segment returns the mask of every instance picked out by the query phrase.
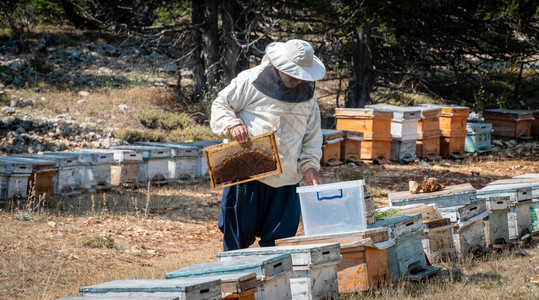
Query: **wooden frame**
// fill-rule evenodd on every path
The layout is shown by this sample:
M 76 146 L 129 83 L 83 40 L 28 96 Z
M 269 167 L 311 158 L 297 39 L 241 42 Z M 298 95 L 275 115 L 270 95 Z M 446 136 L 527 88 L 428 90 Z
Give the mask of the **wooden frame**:
M 274 175 L 282 173 L 282 170 L 279 157 L 279 153 L 277 147 L 274 132 L 267 132 L 267 133 L 251 137 L 248 142 L 242 144 L 246 144 L 254 140 L 269 138 L 270 140 L 276 164 L 277 170 L 271 171 L 256 175 L 253 175 L 246 179 L 240 180 L 236 182 L 226 184 L 218 185 L 215 184 L 214 171 L 211 165 L 210 160 L 211 154 L 221 150 L 225 147 L 237 146 L 241 144 L 234 141 L 232 142 L 215 145 L 204 148 L 203 150 L 207 165 L 210 177 L 210 181 L 213 189 L 222 188 L 247 182 L 260 179 Z

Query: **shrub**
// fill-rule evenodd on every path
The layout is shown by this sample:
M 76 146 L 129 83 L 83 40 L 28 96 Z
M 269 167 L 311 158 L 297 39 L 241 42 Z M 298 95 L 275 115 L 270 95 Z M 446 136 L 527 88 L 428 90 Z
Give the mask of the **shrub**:
M 137 115 L 142 125 L 148 128 L 155 129 L 163 129 L 169 131 L 186 128 L 194 124 L 194 120 L 186 113 L 179 113 L 163 112 L 152 111 L 148 112 L 142 112 Z
M 87 237 L 84 242 L 84 245 L 93 248 L 103 249 L 101 248 L 116 249 L 117 247 L 114 238 L 109 236 L 99 236 L 95 237 Z
M 401 211 L 397 209 L 392 209 L 394 208 L 386 210 L 382 212 L 381 212 L 377 210 L 375 212 L 375 219 L 384 219 L 403 215 Z
M 166 142 L 166 137 L 165 133 L 155 130 L 141 130 L 131 129 L 125 128 L 127 129 L 121 129 L 115 132 L 116 137 L 125 140 L 130 143 L 137 142 L 147 141 L 152 142 Z
M 171 132 L 168 139 L 172 142 L 188 142 L 204 140 L 212 140 L 219 139 L 219 136 L 213 133 L 209 127 L 197 124 L 197 125 L 192 126 L 182 129 L 177 129 Z

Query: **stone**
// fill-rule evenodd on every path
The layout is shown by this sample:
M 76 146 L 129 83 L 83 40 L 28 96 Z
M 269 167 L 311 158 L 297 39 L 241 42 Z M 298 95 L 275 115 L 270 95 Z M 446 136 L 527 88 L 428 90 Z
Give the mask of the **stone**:
M 438 183 L 436 179 L 434 178 L 429 178 L 422 182 L 421 189 L 424 191 L 422 192 L 428 193 L 436 191 L 444 188 L 444 186 Z
M 85 91 L 80 91 L 78 94 L 81 96 L 85 97 L 89 96 L 89 92 Z
M 409 181 L 409 191 L 411 194 L 415 194 L 419 193 L 421 189 L 421 185 L 417 182 L 415 181 Z

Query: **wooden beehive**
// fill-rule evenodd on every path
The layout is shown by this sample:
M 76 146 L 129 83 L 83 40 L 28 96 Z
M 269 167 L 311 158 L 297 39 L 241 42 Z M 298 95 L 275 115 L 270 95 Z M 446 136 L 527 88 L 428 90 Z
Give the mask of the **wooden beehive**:
M 118 149 L 139 151 L 142 152 L 143 161 L 139 165 L 139 179 L 141 184 L 145 186 L 149 182 L 152 184 L 162 184 L 170 182 L 169 164 L 172 154 L 170 148 L 138 145 L 131 145 L 127 146 L 119 146 L 107 148 L 108 149 Z
M 492 135 L 512 138 L 529 137 L 531 134 L 531 125 L 534 120 L 533 112 L 525 110 L 514 110 L 492 109 L 483 110 L 484 123 L 492 123 L 492 128 L 493 130 Z
M 201 278 L 208 280 L 220 280 L 221 284 L 221 295 L 222 299 L 233 300 L 254 300 L 257 289 L 258 282 L 256 277 L 256 273 L 241 273 L 223 274 L 212 276 L 205 276 Z
M 391 120 L 393 116 L 393 112 L 378 111 L 371 108 L 336 108 L 335 116 L 336 118 L 336 129 L 341 130 L 358 131 L 363 132 L 363 138 L 371 140 L 373 139 L 378 140 L 391 140 Z
M 54 174 L 57 168 L 56 166 L 56 162 L 48 160 L 21 157 L 11 156 L 3 156 L 2 159 L 10 160 L 19 162 L 26 163 L 32 167 L 32 172 L 28 180 L 28 184 L 27 188 L 28 194 L 36 196 L 41 195 L 52 195 L 52 190 L 54 179 Z
M 57 169 L 53 176 L 53 180 L 52 193 L 55 194 L 72 195 L 80 193 L 75 189 L 76 185 L 76 176 L 75 172 L 78 165 L 78 160 L 76 156 L 48 156 L 37 154 L 20 154 L 16 156 L 38 159 L 48 160 L 52 161 L 56 163 Z
M 433 220 L 423 221 L 424 227 L 421 238 L 424 250 L 427 257 L 431 263 L 435 263 L 443 261 L 452 261 L 457 258 L 452 233 L 454 225 L 450 222 L 449 218 L 440 218 Z
M 344 139 L 341 145 L 341 161 L 346 163 L 347 162 L 351 162 L 356 163 L 361 161 L 360 157 L 361 155 L 361 143 L 364 139 L 363 138 L 363 133 L 355 131 L 343 131 L 345 135 Z
M 185 143 L 171 143 L 174 144 L 181 144 L 185 145 L 198 147 L 200 150 L 199 156 L 197 160 L 197 167 L 196 172 L 195 179 L 201 180 L 210 179 L 210 176 L 207 163 L 205 153 L 201 150 L 207 147 L 220 144 L 224 141 L 221 140 L 206 140 L 202 141 L 198 141 Z
M 451 222 L 455 223 L 458 222 L 466 221 L 473 217 L 486 211 L 487 210 L 486 205 L 486 200 L 477 200 L 472 203 L 464 205 L 460 205 L 447 207 L 442 207 L 438 208 L 443 218 L 449 218 Z
M 485 211 L 464 221 L 455 223 L 453 230 L 453 238 L 457 252 L 458 257 L 462 259 L 472 254 L 474 255 L 488 250 L 486 242 L 484 221 L 489 215 L 490 211 Z
M 322 129 L 323 140 L 322 149 L 323 154 L 321 160 L 321 164 L 328 166 L 335 166 L 340 165 L 344 162 L 341 161 L 341 150 L 344 140 L 345 134 L 342 130 L 338 130 Z
M 290 254 L 275 254 L 273 255 L 255 256 L 239 257 L 226 261 L 213 262 L 193 265 L 171 272 L 165 274 L 165 278 L 170 279 L 226 275 L 237 273 L 256 273 L 258 281 L 257 291 L 255 295 L 256 299 L 291 299 L 290 280 L 290 274 L 292 270 L 292 262 Z
M 171 159 L 169 162 L 169 173 L 172 181 L 181 182 L 191 182 L 196 180 L 197 161 L 201 153 L 201 148 L 193 145 L 174 143 L 143 142 L 136 142 L 135 145 L 151 146 L 158 147 L 165 147 L 171 149 Z
M 439 137 L 441 133 L 439 121 L 439 117 L 441 116 L 442 110 L 440 107 L 433 107 L 417 106 L 418 109 L 420 109 L 420 118 L 418 122 L 418 140 L 422 140 L 426 138 L 434 136 Z
M 290 254 L 292 259 L 292 275 L 290 281 L 290 286 L 292 294 L 292 298 L 300 300 L 319 299 L 324 299 L 328 297 L 333 299 L 337 299 L 339 295 L 337 276 L 337 265 L 341 262 L 340 247 L 339 243 L 327 244 L 296 245 L 256 248 L 250 248 L 224 252 L 216 254 L 220 262 L 234 259 L 236 257 L 242 257 L 258 255 Z
M 486 202 L 487 206 L 487 209 L 491 211 L 488 220 L 485 225 L 487 226 L 486 231 L 488 235 L 487 238 L 487 244 L 491 246 L 503 245 L 507 245 L 510 241 L 507 215 L 510 209 L 510 196 L 503 196 L 501 197 L 489 197 Z
M 467 123 L 466 127 L 467 133 L 464 150 L 470 153 L 483 153 L 492 151 L 491 142 L 492 124 L 488 123 Z
M 470 113 L 470 108 L 468 107 L 448 105 L 424 104 L 419 104 L 416 106 L 425 107 L 430 107 L 441 108 L 441 114 L 439 118 L 439 127 L 441 131 L 442 136 L 449 137 L 456 135 L 458 136 L 465 135 L 467 131 L 466 130 L 467 119 Z
M 434 159 L 439 157 L 440 153 L 440 135 L 436 135 L 434 136 L 425 137 L 422 139 L 418 139 L 416 143 L 416 150 L 415 152 L 417 157 L 424 158 Z
M 439 207 L 448 207 L 462 205 L 466 205 L 471 203 L 477 201 L 475 188 L 470 183 L 448 186 L 441 190 L 435 192 L 427 193 L 421 192 L 416 194 L 412 194 L 408 191 L 389 193 L 388 196 L 391 206 L 403 206 L 413 204 L 435 204 Z
M 213 189 L 220 188 L 254 180 L 281 173 L 282 172 L 279 159 L 279 155 L 273 131 L 260 135 L 251 137 L 248 142 L 244 143 L 230 142 L 212 146 L 203 149 L 205 154 L 212 186 Z
M 79 295 L 97 299 L 152 299 L 155 297 L 175 297 L 175 299 L 190 299 L 197 300 L 216 299 L 221 296 L 221 281 L 218 279 L 194 278 L 185 278 L 181 279 L 145 279 L 117 280 L 79 288 Z
M 405 141 L 410 140 L 418 140 L 418 122 L 421 116 L 421 111 L 417 107 L 403 106 L 399 106 L 384 104 L 377 104 L 375 105 L 367 105 L 366 108 L 372 108 L 376 110 L 389 112 L 393 112 L 393 117 L 391 121 L 391 133 L 393 140 Z
M 140 173 L 139 165 L 143 162 L 142 151 L 115 149 L 92 149 L 92 152 L 97 152 L 112 153 L 114 161 L 110 168 L 110 181 L 112 186 L 137 186 L 141 183 L 139 179 Z M 76 152 L 88 152 L 88 149 L 75 149 Z
M 454 157 L 461 157 L 465 153 L 464 151 L 465 147 L 466 135 L 454 135 L 450 136 L 440 136 L 440 155 L 445 158 Z
M 393 241 L 389 240 L 387 228 L 372 228 L 365 230 L 346 233 L 317 235 L 309 236 L 299 236 L 276 240 L 277 246 L 285 246 L 315 244 L 336 243 L 340 243 L 342 259 L 337 267 L 339 292 L 346 293 L 361 291 L 365 291 L 381 287 L 386 286 L 389 281 L 389 274 L 387 262 L 386 248 L 394 245 Z
M 364 139 L 361 143 L 360 159 L 366 161 L 371 161 L 377 159 L 382 159 L 389 160 L 391 152 L 391 139 L 381 140 L 383 139 Z
M 13 198 L 15 196 L 19 196 L 23 198 L 27 197 L 27 190 L 29 178 L 32 173 L 32 166 L 25 162 L 21 162 L 13 161 L 2 159 L 2 156 L 0 156 L 0 200 L 5 200 Z

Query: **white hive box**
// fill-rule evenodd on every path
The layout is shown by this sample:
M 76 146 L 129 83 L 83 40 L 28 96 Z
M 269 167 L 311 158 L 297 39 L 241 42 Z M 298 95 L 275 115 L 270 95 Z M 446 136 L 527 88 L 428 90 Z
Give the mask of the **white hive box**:
M 13 156 L 10 155 L 6 156 L 1 156 L 0 159 L 13 161 L 30 164 L 33 171 L 28 179 L 28 185 L 27 189 L 28 195 L 32 195 L 36 196 L 43 195 L 51 195 L 52 193 L 54 174 L 57 170 L 56 163 L 53 161 L 41 159 Z
M 513 179 L 539 179 L 539 173 L 528 173 L 530 174 L 525 174 L 513 177 Z
M 365 107 L 369 108 L 373 108 L 380 111 L 393 112 L 393 117 L 391 121 L 391 130 L 392 138 L 395 139 L 404 141 L 407 140 L 414 140 L 414 144 L 419 137 L 418 130 L 418 122 L 421 117 L 421 110 L 416 107 L 403 106 L 399 106 L 384 104 L 376 104 L 374 105 L 366 105 Z
M 477 201 L 476 192 L 475 188 L 471 184 L 467 183 L 452 186 L 448 186 L 441 190 L 429 193 L 422 193 L 412 194 L 408 191 L 397 192 L 388 194 L 390 206 L 402 206 L 414 204 L 435 204 L 439 207 L 447 207 L 470 204 Z
M 453 239 L 453 229 L 454 225 L 450 222 L 449 218 L 442 218 L 433 220 L 423 221 L 424 227 L 421 238 L 423 244 L 423 248 L 428 258 L 431 263 L 436 263 L 440 261 L 451 261 L 457 258 L 455 246 Z
M 57 300 L 177 300 L 181 299 L 178 297 L 167 297 L 149 296 L 137 297 L 139 296 L 123 297 L 118 296 L 116 297 L 107 297 L 95 296 L 97 297 L 89 296 L 67 296 L 65 297 L 60 298 Z
M 322 244 L 283 246 L 256 248 L 250 248 L 219 253 L 217 255 L 219 261 L 228 261 L 238 257 L 281 254 L 290 254 L 292 259 L 292 267 L 293 271 L 290 275 L 290 284 L 292 295 L 292 299 L 298 300 L 303 299 L 338 299 L 339 293 L 337 271 L 337 266 L 341 262 L 340 247 L 337 242 L 332 244 Z
M 116 280 L 80 288 L 79 291 L 80 296 L 97 297 L 108 297 L 116 299 L 121 298 L 133 298 L 137 297 L 151 299 L 155 297 L 173 297 L 184 300 L 198 300 L 221 299 L 221 291 L 220 287 L 221 283 L 219 279 L 191 278 L 183 278 L 181 279 L 144 279 L 122 280 Z
M 169 173 L 172 180 L 179 182 L 191 182 L 195 180 L 197 168 L 197 160 L 201 153 L 200 147 L 189 145 L 170 143 L 144 142 L 136 142 L 135 145 L 153 146 L 171 148 L 171 159 L 169 162 Z
M 16 156 L 40 159 L 55 161 L 58 170 L 54 173 L 52 190 L 52 194 L 72 195 L 80 193 L 76 189 L 76 168 L 78 165 L 78 160 L 76 156 L 68 157 L 70 156 L 48 156 L 37 154 L 21 154 Z
M 76 152 L 86 152 L 90 151 L 97 152 L 112 153 L 113 155 L 114 162 L 111 166 L 111 184 L 115 186 L 125 185 L 128 186 L 135 186 L 139 185 L 140 165 L 143 161 L 142 152 L 133 150 L 109 149 L 95 149 L 90 150 L 86 149 L 75 149 Z
M 88 150 L 89 151 L 73 152 L 46 152 L 42 155 L 49 156 L 66 156 L 70 157 L 74 155 L 78 157 L 78 165 L 76 169 L 76 186 L 79 188 L 88 190 L 99 189 L 107 189 L 111 188 L 111 166 L 114 162 L 112 153 L 101 152 Z
M 139 166 L 139 177 L 140 183 L 144 185 L 149 182 L 152 184 L 158 184 L 169 183 L 171 179 L 169 171 L 169 162 L 171 159 L 171 149 L 164 147 L 145 146 L 139 145 L 131 145 L 127 146 L 120 146 L 108 148 L 106 149 L 118 149 L 140 151 L 143 155 L 143 161 Z
M 539 202 L 539 178 L 535 178 L 531 177 L 532 178 L 526 178 L 508 179 L 498 180 L 490 183 L 482 190 L 488 191 L 491 189 L 495 189 L 494 186 L 503 186 L 505 189 L 510 188 L 527 188 L 527 187 L 531 188 L 532 199 Z
M 32 172 L 32 168 L 30 164 L 22 162 L 16 162 L 5 160 L 0 160 L 0 199 L 5 200 L 9 199 L 15 196 L 15 195 L 19 195 L 24 198 L 27 196 L 27 192 L 28 180 Z
M 225 275 L 229 274 L 238 273 L 253 272 L 257 274 L 258 284 L 255 299 L 271 300 L 274 299 L 291 299 L 290 281 L 289 277 L 292 270 L 292 263 L 290 254 L 243 257 L 238 257 L 232 260 L 228 261 L 205 263 L 191 266 L 165 274 L 166 279 Z
M 201 277 L 207 280 L 221 280 L 221 297 L 224 299 L 236 300 L 234 299 L 242 300 L 255 299 L 255 293 L 259 290 L 257 289 L 258 283 L 256 273 L 250 272 L 252 273 L 240 273 L 222 274 L 210 276 Z

